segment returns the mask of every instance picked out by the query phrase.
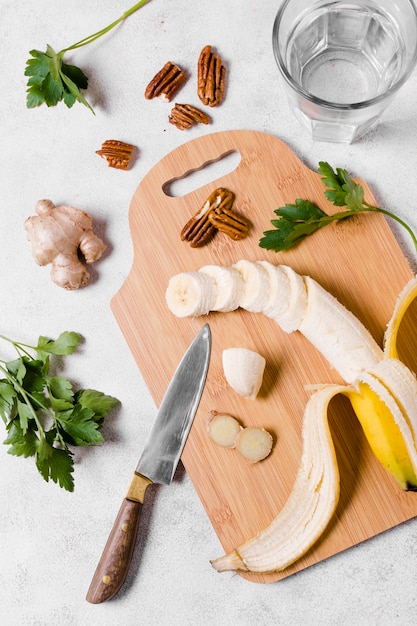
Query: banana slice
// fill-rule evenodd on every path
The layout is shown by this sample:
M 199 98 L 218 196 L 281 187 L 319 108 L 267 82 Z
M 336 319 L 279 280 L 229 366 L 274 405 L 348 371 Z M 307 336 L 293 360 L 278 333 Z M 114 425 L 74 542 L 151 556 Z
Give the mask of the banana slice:
M 240 395 L 248 398 L 254 400 L 258 393 L 262 384 L 263 376 L 266 363 L 265 358 L 256 352 L 245 348 L 231 348 L 223 350 L 222 360 L 224 375 L 229 385 Z
M 256 262 L 252 262 L 247 260 L 241 260 L 231 266 L 240 273 L 243 279 L 244 287 L 240 303 L 241 308 L 254 313 L 262 312 L 268 299 L 269 290 L 270 286 L 268 273 L 262 265 Z
M 359 320 L 334 297 L 309 276 L 303 276 L 307 289 L 307 307 L 300 325 L 299 330 L 325 357 L 329 363 L 341 376 L 346 382 L 351 383 L 356 379 L 362 371 L 367 371 L 384 358 L 383 352 L 369 332 Z
M 283 330 L 287 332 L 293 332 L 299 328 L 304 317 L 307 306 L 308 295 L 304 277 L 295 272 L 292 268 L 281 264 L 280 268 L 288 277 L 290 288 L 290 295 L 286 317 L 284 326 L 282 326 Z
M 178 317 L 198 316 L 207 314 L 212 310 L 217 298 L 217 285 L 213 278 L 207 274 L 196 271 L 194 272 L 185 272 L 172 276 L 169 281 L 165 296 L 167 304 L 172 313 Z
M 277 321 L 283 317 L 288 309 L 288 305 L 290 296 L 290 287 L 288 278 L 281 268 L 281 266 L 277 266 L 267 261 L 257 261 L 257 263 L 263 267 L 267 273 L 269 278 L 269 289 L 265 304 L 262 310 L 263 314 Z
M 232 267 L 228 267 L 215 265 L 207 265 L 199 269 L 199 271 L 209 276 L 215 281 L 217 289 L 217 296 L 212 307 L 212 311 L 227 312 L 236 310 L 240 305 L 244 288 L 244 283 L 241 273 Z
M 283 330 L 287 333 L 291 333 L 298 329 L 303 318 L 307 305 L 307 293 L 303 277 L 298 274 L 288 267 L 281 265 L 276 266 L 266 261 L 258 261 L 267 272 L 269 277 L 270 287 L 267 301 L 262 311 L 266 316 L 274 319 Z

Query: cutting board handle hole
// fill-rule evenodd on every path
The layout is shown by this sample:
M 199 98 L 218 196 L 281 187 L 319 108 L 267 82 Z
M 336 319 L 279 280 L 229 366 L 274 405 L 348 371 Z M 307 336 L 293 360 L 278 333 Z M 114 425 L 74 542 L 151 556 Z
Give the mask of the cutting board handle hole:
M 235 150 L 231 150 L 221 155 L 216 159 L 212 159 L 193 169 L 187 171 L 181 175 L 167 181 L 163 184 L 162 188 L 165 195 L 172 197 L 183 197 L 205 185 L 212 183 L 233 172 L 238 166 L 241 160 L 241 155 L 239 151 Z

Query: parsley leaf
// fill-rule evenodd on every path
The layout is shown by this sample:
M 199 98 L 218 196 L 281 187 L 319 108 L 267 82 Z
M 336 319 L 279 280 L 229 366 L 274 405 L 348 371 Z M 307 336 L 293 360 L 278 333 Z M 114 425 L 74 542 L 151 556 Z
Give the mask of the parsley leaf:
M 335 172 L 327 162 L 319 162 L 318 172 L 323 175 L 321 180 L 327 188 L 325 195 L 330 202 L 337 206 L 345 206 L 352 211 L 360 211 L 365 208 L 364 201 L 364 191 L 362 186 L 353 181 L 347 171 L 341 168 L 337 168 Z
M 19 423 L 15 421 L 11 421 L 8 430 L 8 435 L 3 443 L 10 446 L 8 453 L 12 455 L 28 457 L 35 455 L 37 451 L 38 441 L 36 434 L 32 431 L 28 431 L 24 433 Z
M 73 332 L 64 332 L 55 340 L 40 336 L 36 346 L 14 341 L 0 334 L 0 338 L 12 344 L 19 354 L 18 358 L 8 362 L 0 360 L 0 372 L 5 376 L 0 381 L 0 414 L 5 424 L 8 435 L 4 442 L 9 448 L 8 452 L 14 456 L 35 457 L 36 467 L 45 480 L 51 480 L 70 491 L 74 490 L 73 472 L 72 447 L 98 444 L 104 441 L 100 431 L 105 415 L 118 404 L 118 400 L 99 391 L 88 389 L 74 391 L 72 383 L 63 376 L 49 376 L 50 355 L 64 356 L 73 353 L 81 341 L 81 336 Z
M 42 457 L 37 454 L 36 461 L 36 465 L 40 473 L 45 480 L 46 481 L 52 480 L 63 488 L 71 492 L 74 490 L 74 482 L 72 474 L 73 474 L 74 466 L 72 455 L 69 450 L 63 450 L 49 446 L 48 450 L 49 454 L 45 453 Z
M 74 394 L 72 384 L 66 379 L 62 377 L 52 377 L 47 380 L 47 387 L 51 406 L 54 411 L 64 411 L 73 407 L 73 398 Z
M 68 52 L 89 44 L 107 33 L 150 0 L 142 0 L 128 10 L 124 12 L 122 16 L 105 28 L 56 53 L 51 46 L 47 45 L 45 52 L 34 50 L 29 51 L 30 57 L 27 61 L 24 74 L 29 77 L 27 83 L 27 108 L 34 108 L 46 103 L 48 107 L 55 106 L 62 101 L 70 109 L 77 100 L 89 108 L 94 115 L 94 110 L 79 90 L 86 90 L 88 86 L 88 78 L 79 67 L 64 62 L 64 55 Z
M 69 441 L 81 446 L 104 442 L 103 437 L 99 431 L 99 425 L 94 418 L 95 414 L 92 410 L 76 405 L 73 410 L 59 414 L 59 423 L 69 437 Z
M 13 412 L 17 395 L 15 390 L 12 384 L 5 380 L 0 380 L 0 415 L 6 425 L 13 416 Z
M 114 397 L 106 395 L 101 392 L 90 389 L 78 391 L 76 397 L 76 401 L 80 406 L 94 410 L 98 420 L 105 417 L 105 415 L 117 405 L 119 401 Z
M 347 183 L 343 170 L 339 168 L 335 172 L 329 164 L 325 162 L 319 162 L 318 172 L 322 174 L 322 181 L 327 188 L 325 195 L 328 199 L 331 202 L 336 206 L 343 206 L 346 204 L 345 199 L 347 190 L 342 187 Z
M 322 220 L 327 216 L 321 209 L 309 201 L 305 200 L 297 199 L 294 204 L 286 204 L 285 206 L 274 211 L 280 219 L 270 221 L 276 229 L 264 232 L 264 236 L 260 241 L 259 245 L 264 248 L 271 249 L 277 252 L 288 249 L 301 239 L 311 234 L 324 225 Z
M 341 168 L 334 169 L 326 162 L 320 161 L 318 171 L 322 176 L 322 182 L 326 187 L 325 196 L 334 206 L 347 208 L 345 210 L 329 215 L 322 211 L 319 207 L 307 200 L 296 199 L 294 204 L 287 204 L 273 212 L 281 219 L 271 220 L 274 230 L 266 230 L 259 242 L 260 247 L 277 252 L 287 250 L 306 237 L 332 222 L 341 221 L 361 212 L 380 212 L 396 221 L 406 229 L 412 239 L 414 246 L 417 252 L 417 238 L 409 225 L 396 215 L 384 209 L 370 205 L 364 199 L 364 188 L 359 184 L 354 182 L 347 171 Z
M 65 331 L 59 335 L 59 337 L 54 341 L 44 337 L 39 337 L 38 343 L 35 349 L 41 354 L 45 353 L 63 356 L 74 353 L 81 341 L 81 336 L 74 332 Z

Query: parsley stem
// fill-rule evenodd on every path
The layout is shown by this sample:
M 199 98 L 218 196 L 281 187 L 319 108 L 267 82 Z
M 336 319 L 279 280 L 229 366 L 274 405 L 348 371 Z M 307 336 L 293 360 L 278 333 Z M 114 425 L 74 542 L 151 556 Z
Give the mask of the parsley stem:
M 415 234 L 409 225 L 399 217 L 397 215 L 379 207 L 374 207 L 368 203 L 364 203 L 366 210 L 373 211 L 377 211 L 389 217 L 401 225 L 409 234 L 412 240 L 414 247 L 417 253 L 417 238 Z
M 45 433 L 43 427 L 33 406 L 31 401 L 32 397 L 22 386 L 14 376 L 4 367 L 0 364 L 0 370 L 4 373 L 6 377 L 16 390 L 18 390 L 24 399 L 26 404 L 28 407 L 36 424 L 40 438 L 45 440 Z M 49 411 L 47 412 L 53 417 Z
M 356 213 L 367 212 L 378 212 L 383 214 L 392 219 L 401 225 L 409 234 L 412 240 L 414 247 L 417 253 L 417 238 L 415 234 L 409 225 L 399 217 L 387 210 L 369 204 L 364 202 L 362 207 L 359 209 L 350 209 L 346 211 L 336 213 L 330 216 L 331 220 L 342 220 L 351 216 Z M 322 219 L 316 221 L 327 221 Z
M 33 346 L 28 345 L 23 343 L 17 342 L 5 336 L 0 334 L 0 339 L 2 339 L 12 344 L 15 348 L 18 353 L 19 354 L 23 353 L 30 358 L 33 359 L 32 355 L 24 348 L 29 348 L 34 350 L 37 349 Z
M 78 42 L 62 50 L 58 53 L 58 57 L 62 57 L 65 52 L 76 49 L 82 47 L 91 43 L 102 36 L 106 34 L 121 22 L 129 16 L 135 12 L 150 0 L 142 0 L 136 4 L 132 7 L 126 11 L 116 20 L 106 27 L 95 33 L 86 37 Z

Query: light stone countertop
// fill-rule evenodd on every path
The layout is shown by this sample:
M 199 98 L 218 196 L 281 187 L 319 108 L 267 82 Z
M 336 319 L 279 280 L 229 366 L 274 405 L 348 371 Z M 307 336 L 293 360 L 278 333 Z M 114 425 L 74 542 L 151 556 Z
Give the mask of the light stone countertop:
M 41 334 L 54 338 L 63 330 L 76 330 L 85 338 L 81 351 L 67 360 L 64 374 L 81 386 L 89 386 L 118 397 L 122 403 L 104 425 L 105 444 L 76 452 L 75 491 L 71 494 L 41 479 L 32 460 L 8 456 L 6 446 L 0 447 L 0 622 L 6 626 L 295 626 L 410 626 L 417 622 L 417 520 L 411 521 L 285 580 L 271 585 L 255 585 L 234 574 L 217 574 L 208 562 L 223 551 L 186 473 L 179 471 L 172 486 L 159 490 L 147 519 L 148 533 L 135 555 L 126 583 L 116 598 L 97 607 L 87 603 L 84 596 L 154 417 L 157 412 L 108 304 L 127 277 L 132 263 L 132 247 L 128 225 L 128 206 L 136 187 L 152 166 L 176 146 L 205 133 L 234 129 L 250 129 L 268 132 L 284 140 L 304 163 L 315 169 L 323 159 L 367 180 L 379 202 L 405 219 L 417 231 L 417 73 L 410 79 L 375 131 L 355 145 L 314 144 L 289 110 L 272 53 L 271 32 L 278 1 L 216 0 L 201 2 L 153 0 L 105 38 L 68 56 L 68 60 L 83 68 L 91 80 L 87 94 L 96 111 L 95 116 L 78 102 L 70 111 L 63 105 L 27 110 L 25 103 L 26 80 L 23 73 L 30 49 L 63 48 L 115 20 L 129 5 L 129 0 L 73 1 L 0 0 L 0 49 L 2 84 L 0 103 L 0 212 L 0 334 L 31 343 Z M 108 252 L 93 268 L 90 286 L 72 293 L 59 288 L 49 280 L 49 269 L 36 266 L 22 224 L 33 212 L 37 200 L 44 197 L 84 209 L 93 215 L 97 232 L 108 243 Z M 215 45 L 227 63 L 230 77 L 225 102 L 212 112 L 213 125 L 180 132 L 167 122 L 167 104 L 146 101 L 142 93 L 151 76 L 169 59 L 190 68 L 204 44 Z M 95 153 L 105 138 L 121 139 L 139 147 L 138 157 L 128 172 L 111 169 Z M 417 261 L 406 233 L 391 225 L 414 270 Z M 198 105 L 191 80 L 183 89 L 183 97 Z

